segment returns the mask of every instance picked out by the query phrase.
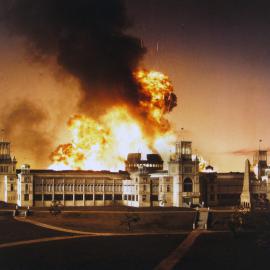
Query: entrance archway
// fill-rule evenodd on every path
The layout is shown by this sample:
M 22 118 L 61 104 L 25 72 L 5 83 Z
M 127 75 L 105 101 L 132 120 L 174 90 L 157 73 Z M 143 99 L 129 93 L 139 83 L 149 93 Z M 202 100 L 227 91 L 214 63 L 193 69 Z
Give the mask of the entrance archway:
M 187 179 L 184 179 L 183 187 L 183 191 L 186 192 L 192 192 L 193 188 L 193 184 L 191 179 L 189 178 L 185 178 Z

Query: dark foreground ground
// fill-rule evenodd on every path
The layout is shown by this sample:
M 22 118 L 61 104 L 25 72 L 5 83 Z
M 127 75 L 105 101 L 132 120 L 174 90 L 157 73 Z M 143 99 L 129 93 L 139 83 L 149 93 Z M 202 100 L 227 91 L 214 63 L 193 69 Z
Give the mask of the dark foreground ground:
M 162 235 L 130 236 L 92 237 L 44 242 L 27 245 L 23 245 L 3 248 L 0 249 L 0 270 L 17 270 L 48 269 L 52 270 L 57 269 L 136 269 L 152 269 L 157 265 L 175 249 L 187 235 L 177 235 Z M 31 224 L 17 221 L 12 218 L 10 214 L 0 214 L 0 244 L 18 241 L 60 236 L 67 236 L 72 234 L 64 233 L 42 228 Z
M 92 237 L 62 240 L 10 247 L 0 249 L 0 270 L 27 269 L 118 269 L 153 269 L 165 258 L 182 242 L 186 235 L 182 234 L 163 235 Z M 265 213 L 253 215 L 252 226 L 238 232 L 235 237 L 232 232 L 219 230 L 228 230 L 228 223 L 231 213 L 214 213 L 211 217 L 211 232 L 201 234 L 181 262 L 176 265 L 175 269 L 188 270 L 199 269 L 240 270 L 269 269 L 270 241 L 265 244 L 261 236 L 268 227 L 268 223 L 262 227 L 253 225 L 261 224 L 269 217 L 269 213 Z M 115 231 L 128 229 L 120 225 L 126 213 L 115 213 L 111 211 L 102 213 L 92 213 L 67 212 L 55 217 L 51 216 L 47 213 L 38 212 L 31 217 L 38 220 L 48 221 L 48 223 L 71 228 L 88 230 L 93 229 L 104 231 L 109 229 Z M 13 219 L 9 213 L 5 214 L 1 211 L 0 220 L 0 244 L 17 241 L 59 236 L 69 236 L 69 234 L 46 229 L 27 223 L 20 222 Z M 145 231 L 166 230 L 170 231 L 177 228 L 188 228 L 193 218 L 194 213 L 183 213 L 135 213 L 141 218 L 139 223 L 135 225 L 132 231 Z M 270 238 L 269 232 L 266 237 Z
M 76 239 L 63 240 L 9 248 L 1 249 L 0 254 L 1 270 L 11 269 L 92 269 L 153 269 L 161 260 L 169 255 L 180 243 L 184 239 L 185 235 L 164 235 L 162 236 L 139 236 L 117 237 L 95 237 Z
M 1 213 L 0 218 L 0 244 L 5 243 L 17 241 L 30 240 L 34 239 L 50 237 L 62 236 L 73 235 L 67 233 L 55 231 L 43 228 L 27 223 L 17 221 L 12 218 L 11 214 L 5 214 Z M 0 260 L 0 269 L 2 269 L 1 262 Z M 3 252 L 1 251 L 0 251 L 1 254 Z
M 255 232 L 251 233 L 245 232 L 239 234 L 235 239 L 232 234 L 228 232 L 218 233 L 203 234 L 199 237 L 183 259 L 174 269 L 188 270 L 207 269 L 230 270 L 244 270 L 265 269 L 269 269 L 270 247 L 261 246 L 257 241 L 259 236 Z

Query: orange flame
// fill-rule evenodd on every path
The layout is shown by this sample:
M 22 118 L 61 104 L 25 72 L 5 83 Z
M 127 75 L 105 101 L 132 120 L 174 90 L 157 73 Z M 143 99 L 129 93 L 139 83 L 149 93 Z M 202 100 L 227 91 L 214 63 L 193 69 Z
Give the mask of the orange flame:
M 167 76 L 159 72 L 153 71 L 140 70 L 134 74 L 140 87 L 141 100 L 139 102 L 139 111 L 147 115 L 147 120 L 154 126 L 164 125 L 160 132 L 154 132 L 150 137 L 145 135 L 142 126 L 141 120 L 132 116 L 129 109 L 124 106 L 119 106 L 115 107 L 96 120 L 84 115 L 75 115 L 70 118 L 68 125 L 72 139 L 71 143 L 59 145 L 50 157 L 53 163 L 49 168 L 58 170 L 65 169 L 80 169 L 103 170 L 109 169 L 113 171 L 124 169 L 124 162 L 129 152 L 140 152 L 144 154 L 158 151 L 161 154 L 167 152 L 170 145 L 172 146 L 175 139 L 174 133 L 168 130 L 169 125 L 165 116 L 176 104 L 176 98 L 173 92 L 173 88 Z
M 140 71 L 135 72 L 134 75 L 138 82 L 141 87 L 141 99 L 139 103 L 141 110 L 148 113 L 148 119 L 153 122 L 160 124 L 167 130 L 169 126 L 168 120 L 164 118 L 164 115 L 171 111 L 176 105 L 176 97 L 173 91 L 173 86 L 168 77 L 162 73 L 157 71 L 138 70 Z

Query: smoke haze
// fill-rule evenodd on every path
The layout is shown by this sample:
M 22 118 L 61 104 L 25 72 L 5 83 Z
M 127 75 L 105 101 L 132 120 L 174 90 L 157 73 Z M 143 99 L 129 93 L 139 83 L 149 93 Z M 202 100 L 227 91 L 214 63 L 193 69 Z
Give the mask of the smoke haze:
M 47 118 L 46 112 L 44 111 L 36 105 L 27 100 L 23 100 L 11 105 L 11 107 L 7 106 L 6 113 L 2 113 L 2 124 L 5 128 L 5 133 L 12 142 L 17 151 L 22 152 L 26 163 L 30 156 L 34 156 L 36 163 L 46 163 L 48 152 L 48 147 L 52 147 L 51 139 L 48 133 L 45 132 L 43 127 Z
M 123 1 L 117 0 L 110 1 L 92 0 L 57 0 L 15 0 L 15 1 L 0 2 L 2 11 L 1 17 L 2 21 L 12 34 L 25 38 L 29 54 L 33 60 L 44 61 L 49 57 L 54 57 L 63 71 L 79 80 L 82 92 L 80 107 L 83 111 L 94 113 L 102 111 L 104 107 L 121 103 L 138 104 L 138 87 L 133 77 L 133 72 L 137 67 L 146 50 L 142 47 L 139 39 L 125 34 L 126 29 L 130 26 Z

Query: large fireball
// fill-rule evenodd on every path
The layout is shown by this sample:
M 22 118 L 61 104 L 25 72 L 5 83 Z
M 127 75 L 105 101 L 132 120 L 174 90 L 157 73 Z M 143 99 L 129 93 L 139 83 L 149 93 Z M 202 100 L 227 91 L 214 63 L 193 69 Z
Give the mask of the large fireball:
M 139 70 L 133 74 L 140 86 L 140 95 L 141 93 L 139 104 L 140 110 L 145 111 L 148 118 L 153 124 L 159 124 L 160 129 L 167 130 L 169 129 L 169 122 L 164 116 L 173 109 L 176 105 L 177 100 L 176 96 L 173 92 L 173 86 L 171 82 L 168 77 L 164 74 L 160 72 L 152 70 L 151 71 L 143 70 Z
M 50 168 L 58 170 L 65 169 L 80 169 L 103 170 L 110 170 L 114 171 L 124 169 L 124 162 L 129 152 L 140 152 L 144 154 L 154 152 L 165 153 L 173 144 L 175 137 L 173 133 L 169 128 L 169 123 L 165 116 L 176 104 L 176 97 L 173 92 L 173 87 L 167 76 L 157 71 L 151 71 L 141 70 L 134 73 L 134 76 L 138 83 L 140 90 L 140 98 L 138 106 L 138 114 L 142 114 L 144 117 L 138 117 L 125 106 L 116 106 L 96 120 L 84 115 L 73 115 L 68 122 L 68 127 L 70 131 L 72 139 L 70 143 L 59 145 L 50 157 L 53 163 Z M 146 123 L 156 131 L 150 135 L 143 130 Z

